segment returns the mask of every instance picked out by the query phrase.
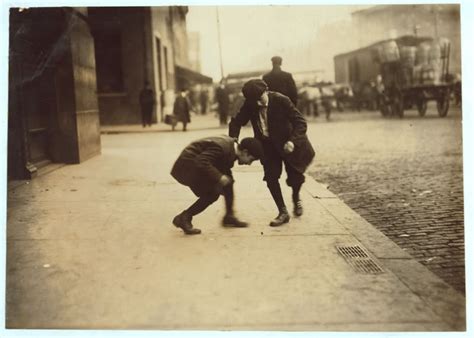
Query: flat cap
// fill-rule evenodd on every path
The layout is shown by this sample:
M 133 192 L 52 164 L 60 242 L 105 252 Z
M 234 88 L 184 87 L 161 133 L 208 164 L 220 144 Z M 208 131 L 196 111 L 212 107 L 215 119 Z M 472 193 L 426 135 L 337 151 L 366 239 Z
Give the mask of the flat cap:
M 273 56 L 271 59 L 272 63 L 281 65 L 282 63 L 282 58 L 279 56 Z
M 260 79 L 253 79 L 248 81 L 243 85 L 242 92 L 244 96 L 247 100 L 256 101 L 257 101 L 268 88 L 267 84 L 262 80 Z

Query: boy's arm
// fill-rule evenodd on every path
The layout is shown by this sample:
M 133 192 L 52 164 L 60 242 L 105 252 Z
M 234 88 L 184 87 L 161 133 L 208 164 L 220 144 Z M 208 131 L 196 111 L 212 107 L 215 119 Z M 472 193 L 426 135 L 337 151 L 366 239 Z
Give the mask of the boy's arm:
M 220 182 L 221 178 L 223 175 L 215 166 L 215 164 L 224 160 L 225 156 L 224 152 L 222 148 L 216 145 L 211 145 L 207 149 L 197 156 L 195 160 L 196 166 L 200 172 L 212 182 L 216 184 Z
M 229 136 L 234 138 L 237 139 L 239 138 L 240 132 L 241 127 L 247 124 L 250 118 L 250 114 L 249 114 L 247 109 L 246 108 L 246 104 L 244 103 L 239 111 L 236 116 L 232 118 L 229 124 Z

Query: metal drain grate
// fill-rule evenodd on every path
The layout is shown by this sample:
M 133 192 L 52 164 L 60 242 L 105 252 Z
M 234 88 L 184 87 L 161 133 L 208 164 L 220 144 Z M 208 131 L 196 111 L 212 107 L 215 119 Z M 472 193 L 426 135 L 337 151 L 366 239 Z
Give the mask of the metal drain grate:
M 337 245 L 336 247 L 338 251 L 348 263 L 350 265 L 357 271 L 362 273 L 371 274 L 378 274 L 384 272 L 382 268 L 375 262 L 363 248 L 357 245 L 351 246 L 341 246 Z
M 354 257 L 365 258 L 369 258 L 368 254 L 360 247 L 358 246 L 339 246 L 337 247 L 340 253 L 345 257 Z

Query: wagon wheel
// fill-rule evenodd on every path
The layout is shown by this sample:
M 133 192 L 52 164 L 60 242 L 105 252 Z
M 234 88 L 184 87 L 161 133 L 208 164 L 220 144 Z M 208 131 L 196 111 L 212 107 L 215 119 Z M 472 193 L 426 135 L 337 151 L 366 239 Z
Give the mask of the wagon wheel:
M 450 99 L 450 93 L 448 88 L 441 96 L 441 97 L 437 99 L 437 109 L 440 117 L 446 117 L 449 109 Z
M 398 90 L 397 90 L 392 94 L 394 94 L 392 100 L 392 113 L 397 115 L 401 118 L 403 118 L 404 112 L 404 106 L 403 97 L 402 93 Z
M 425 116 L 427 108 L 427 101 L 425 100 L 420 99 L 417 103 L 417 107 L 419 115 L 420 116 L 422 117 Z

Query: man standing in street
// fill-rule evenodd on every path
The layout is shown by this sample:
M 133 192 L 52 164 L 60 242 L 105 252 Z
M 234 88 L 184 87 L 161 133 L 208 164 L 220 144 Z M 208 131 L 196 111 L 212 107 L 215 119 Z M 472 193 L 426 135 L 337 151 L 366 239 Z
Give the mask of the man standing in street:
M 237 115 L 231 121 L 229 125 L 229 135 L 237 139 L 239 136 L 241 127 L 251 121 L 255 137 L 261 141 L 264 149 L 264 158 L 262 162 L 264 169 L 264 179 L 279 211 L 278 216 L 270 222 L 270 226 L 278 226 L 289 222 L 290 217 L 283 198 L 279 181 L 284 163 L 287 174 L 287 183 L 292 189 L 292 197 L 295 216 L 300 216 L 304 213 L 300 197 L 300 190 L 305 180 L 304 173 L 316 154 L 306 135 L 307 125 L 304 118 L 287 96 L 269 90 L 265 82 L 256 78 L 245 83 L 242 89 L 245 101 Z
M 154 92 L 150 87 L 148 81 L 145 81 L 143 89 L 140 92 L 139 97 L 140 107 L 141 105 L 142 123 L 143 127 L 151 126 L 152 122 L 152 116 L 153 108 L 156 102 Z
M 203 115 L 205 115 L 207 113 L 207 109 L 209 97 L 208 91 L 206 87 L 203 87 L 201 90 L 200 95 L 201 113 Z
M 173 218 L 173 224 L 183 230 L 186 235 L 200 234 L 201 230 L 193 227 L 192 217 L 200 213 L 217 200 L 220 195 L 224 195 L 225 200 L 226 212 L 222 222 L 223 226 L 232 227 L 246 227 L 247 223 L 241 221 L 236 218 L 233 208 L 234 195 L 233 188 L 233 181 L 231 169 L 237 159 L 239 164 L 249 165 L 255 160 L 261 159 L 263 155 L 263 150 L 261 142 L 255 138 L 243 138 L 239 145 L 234 138 L 226 136 L 217 136 L 198 140 L 187 146 L 182 152 L 172 168 L 171 175 L 180 183 L 189 187 L 199 199 L 187 209 Z
M 219 86 L 216 90 L 216 100 L 218 104 L 218 111 L 220 123 L 221 126 L 226 125 L 227 125 L 228 121 L 228 117 L 230 102 L 229 93 L 223 81 L 222 80 Z
M 280 93 L 290 98 L 290 99 L 295 106 L 297 105 L 297 90 L 292 74 L 281 70 L 282 58 L 278 56 L 275 56 L 271 58 L 273 68 L 271 71 L 263 76 L 263 79 L 268 86 L 269 90 Z

